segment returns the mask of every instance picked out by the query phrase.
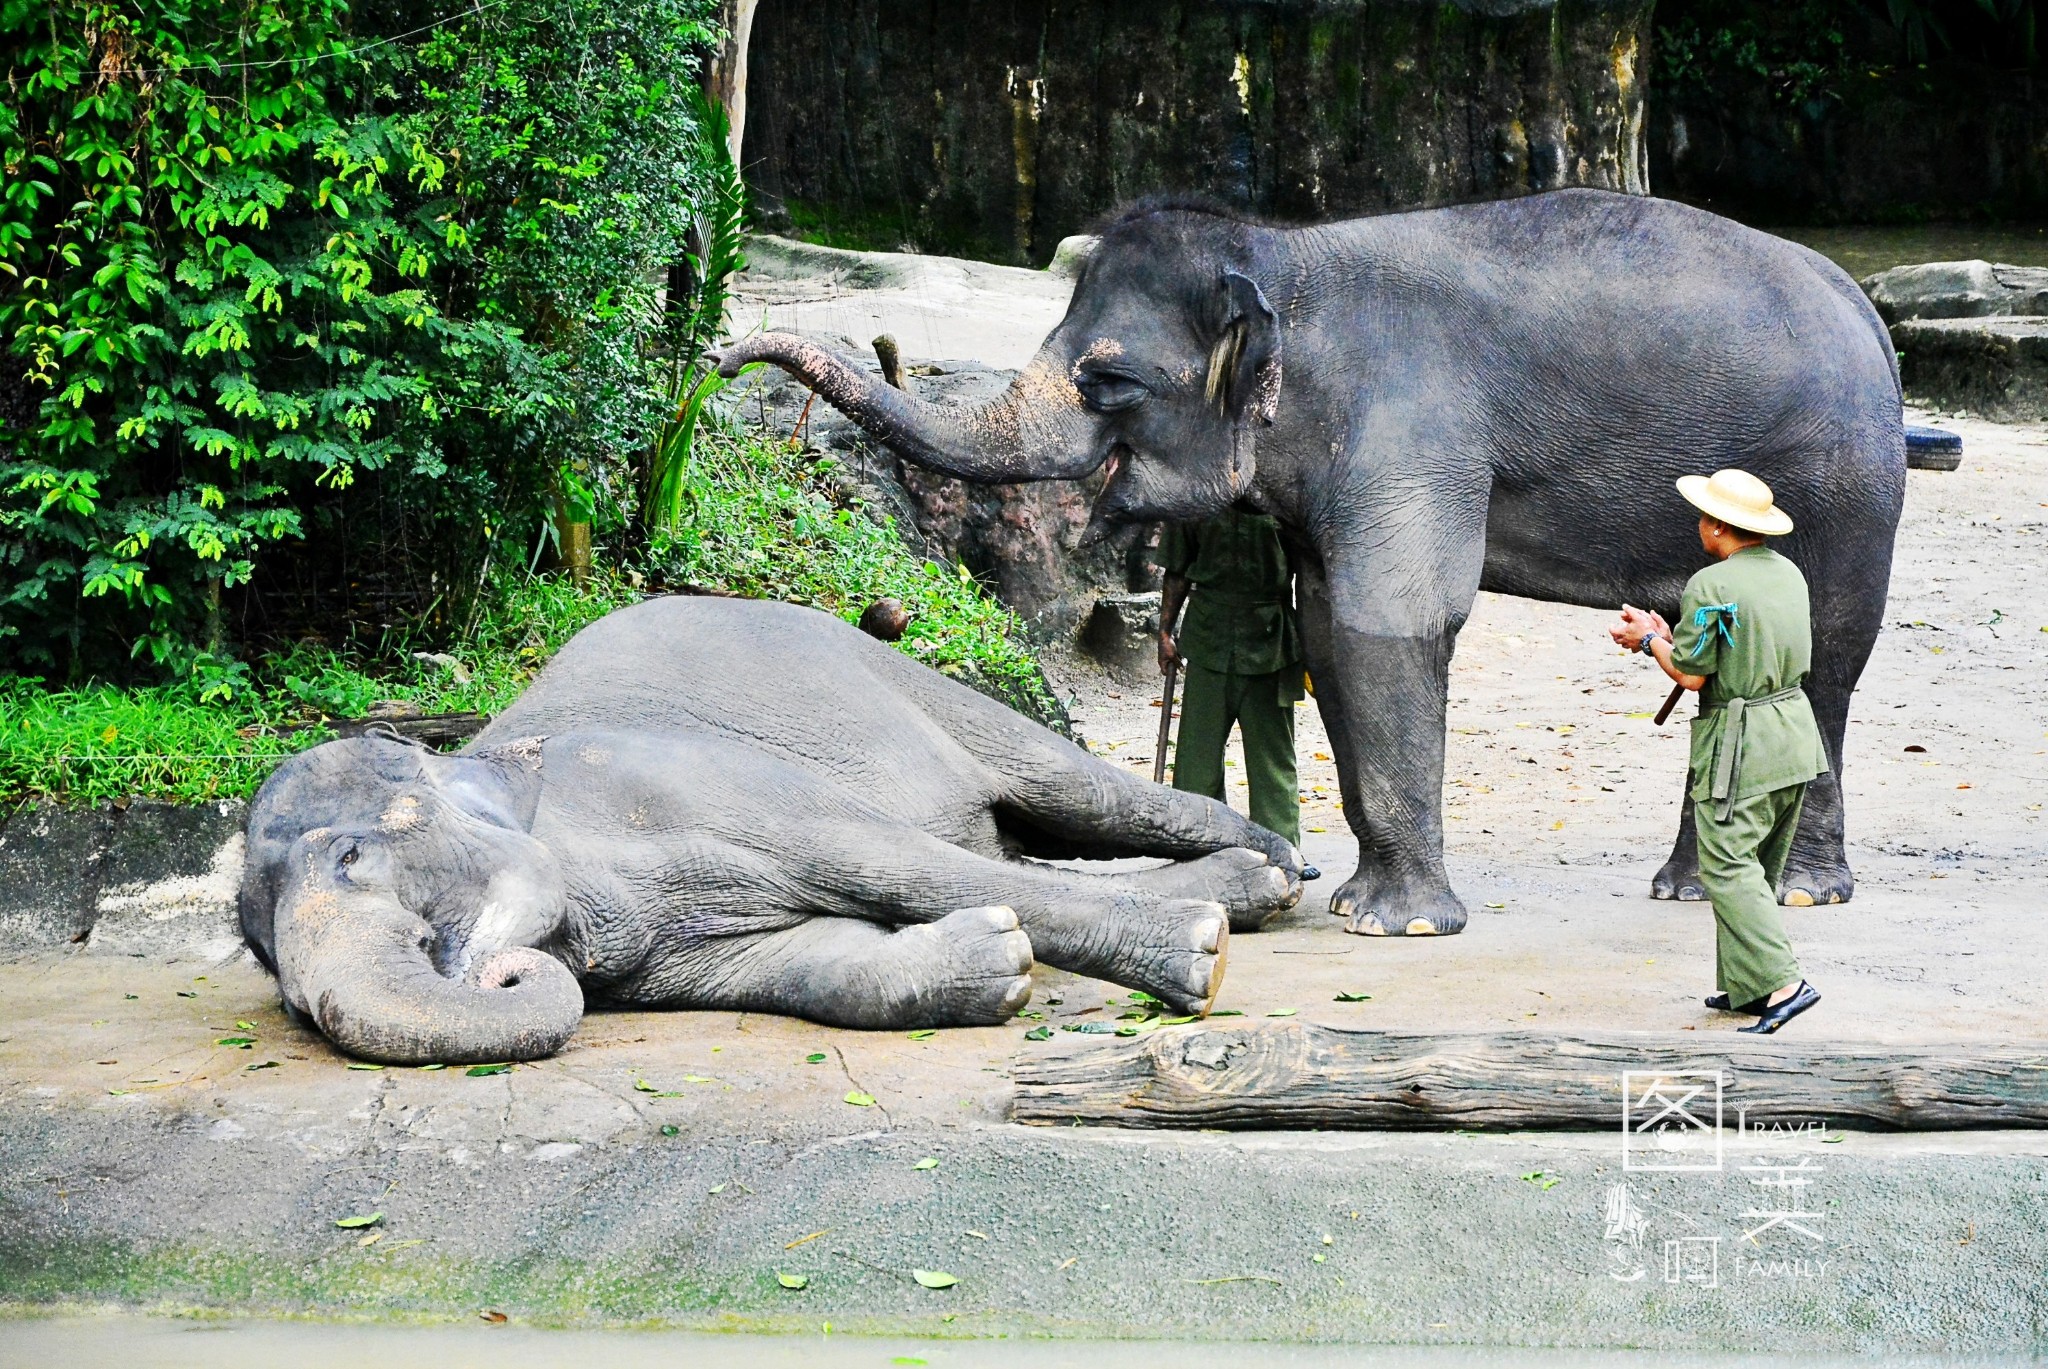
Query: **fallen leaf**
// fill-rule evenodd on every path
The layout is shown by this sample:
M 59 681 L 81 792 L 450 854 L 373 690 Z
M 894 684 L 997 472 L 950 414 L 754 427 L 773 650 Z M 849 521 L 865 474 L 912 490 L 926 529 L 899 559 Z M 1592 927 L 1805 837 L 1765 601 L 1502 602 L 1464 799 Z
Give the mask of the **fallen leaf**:
M 447 1068 L 446 1064 L 441 1062 L 422 1064 L 417 1067 L 420 1071 L 441 1071 Z
M 1031 1029 L 1024 1033 L 1024 1040 L 1043 1041 L 1051 1038 L 1052 1030 L 1049 1026 L 1041 1025 Z
M 512 1064 L 505 1062 L 472 1065 L 463 1072 L 468 1077 L 484 1077 L 505 1074 L 511 1072 Z
M 708 1190 L 709 1194 L 714 1195 L 722 1193 L 726 1187 L 726 1184 L 721 1183 L 712 1187 Z
M 1214 1010 L 1208 1015 L 1211 1017 L 1225 1017 L 1244 1016 L 1242 1010 L 1227 1009 L 1225 1010 Z
M 1142 1004 L 1160 1004 L 1160 999 L 1142 991 L 1131 991 L 1128 996 L 1131 1002 Z
M 934 1290 L 940 1290 L 956 1286 L 959 1280 L 949 1273 L 922 1269 L 912 1269 L 912 1276 L 923 1287 Z
M 937 1035 L 936 1029 L 920 1029 L 908 1033 L 908 1039 L 915 1041 L 927 1040 Z
M 280 1067 L 280 1062 L 273 1060 L 268 1060 L 263 1062 L 253 1063 L 245 1067 L 245 1071 L 257 1071 Z
M 386 1234 L 384 1231 L 378 1230 L 361 1237 L 357 1242 L 357 1246 L 365 1248 L 375 1244 L 384 1239 Z
M 922 1358 L 911 1356 L 898 1356 L 891 1359 L 892 1364 L 912 1366 L 924 1366 L 929 1362 Z
M 1562 830 L 1566 825 L 1565 820 L 1561 819 L 1552 824 L 1551 831 Z
M 829 1233 L 830 1229 L 822 1229 L 808 1234 L 784 1245 L 785 1250 L 792 1250 L 817 1239 Z
M 661 1135 L 668 1137 L 673 1137 L 679 1135 L 679 1127 L 673 1124 L 665 1124 L 659 1130 Z
M 501 1312 L 493 1310 L 487 1310 L 479 1313 L 480 1319 L 493 1324 L 502 1324 L 508 1321 L 507 1315 Z
M 1085 1034 L 1109 1034 L 1117 1030 L 1110 1022 L 1092 1021 L 1090 1022 L 1062 1024 L 1061 1031 Z
M 683 1078 L 683 1082 L 690 1084 L 705 1084 L 717 1082 L 714 1078 L 691 1074 L 686 1074 Z
M 176 996 L 183 998 L 192 998 L 196 999 L 199 995 L 195 992 L 189 991 L 177 991 Z
M 1955 787 L 1959 790 L 1966 790 L 1973 787 L 1970 783 L 1964 782 L 1966 783 L 1960 783 Z
M 380 1064 L 366 1062 L 352 1061 L 345 1067 L 350 1070 L 363 1071 L 382 1071 L 385 1067 Z
M 1187 1024 L 1197 1020 L 1193 1015 L 1163 1017 L 1158 1020 L 1158 1025 L 1166 1026 Z
M 255 1023 L 245 1020 L 238 1020 L 233 1024 L 237 1029 L 247 1032 L 255 1032 L 257 1028 Z
M 217 1046 L 245 1049 L 252 1049 L 256 1042 L 256 1038 L 247 1036 L 226 1036 L 216 1040 Z
M 777 1276 L 778 1284 L 784 1289 L 794 1291 L 800 1291 L 806 1288 L 808 1283 L 807 1276 L 799 1274 L 791 1274 L 778 1271 Z
M 1821 1139 L 1823 1144 L 1839 1144 L 1845 1139 L 1841 1134 L 1823 1136 Z
M 1504 909 L 1506 906 L 1505 902 L 1487 902 L 1484 906 L 1489 909 L 1496 909 L 1494 910 Z
M 1546 1191 L 1561 1182 L 1560 1178 L 1539 1170 L 1527 1173 L 1520 1176 L 1523 1181 L 1534 1183 L 1541 1189 Z
M 911 1168 L 921 1171 L 934 1169 L 938 1167 L 940 1163 L 939 1158 L 930 1156 L 919 1159 Z
M 660 1091 L 658 1087 L 643 1079 L 635 1078 L 634 1087 L 637 1092 L 656 1093 Z
M 359 1229 L 379 1225 L 384 1219 L 384 1214 L 380 1211 L 371 1214 L 350 1216 L 335 1220 L 334 1226 L 344 1229 Z
M 857 1091 L 850 1091 L 844 1097 L 843 1101 L 848 1104 L 861 1107 L 874 1106 L 876 1101 L 871 1095 Z
M 1331 760 L 1330 754 L 1322 752 L 1313 752 L 1313 759 L 1320 761 L 1327 761 Z
M 811 1053 L 805 1057 L 805 1063 L 814 1065 L 822 1063 L 826 1061 L 827 1055 L 823 1053 Z
M 1272 1017 L 1287 1017 L 1295 1015 L 1297 1010 L 1290 1007 L 1272 1010 L 1265 1016 Z
M 1368 1001 L 1373 997 L 1367 993 L 1345 991 L 1337 993 L 1333 1000 L 1337 1002 L 1352 1003 Z

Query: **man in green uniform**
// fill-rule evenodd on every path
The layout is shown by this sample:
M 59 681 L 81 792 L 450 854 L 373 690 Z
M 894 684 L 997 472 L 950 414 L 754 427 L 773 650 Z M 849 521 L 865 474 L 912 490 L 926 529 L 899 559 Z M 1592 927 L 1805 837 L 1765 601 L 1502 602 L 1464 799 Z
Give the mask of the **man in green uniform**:
M 1232 510 L 1199 523 L 1168 525 L 1162 540 L 1159 559 L 1164 571 L 1159 655 L 1162 672 L 1178 657 L 1186 666 L 1186 681 L 1173 776 L 1174 788 L 1225 800 L 1224 751 L 1233 722 L 1242 734 L 1251 819 L 1299 846 L 1300 832 L 1293 707 L 1303 696 L 1304 677 L 1292 591 L 1292 577 L 1276 523 L 1269 516 Z M 1187 615 L 1176 639 L 1174 627 L 1184 601 Z M 1304 879 L 1318 877 L 1311 867 L 1303 870 Z
M 1812 648 L 1808 588 L 1797 566 L 1764 545 L 1764 537 L 1791 532 L 1792 520 L 1775 506 L 1769 486 L 1746 472 L 1722 469 L 1711 477 L 1687 476 L 1677 482 L 1682 495 L 1701 511 L 1699 538 L 1717 562 L 1693 576 L 1684 589 L 1675 633 L 1658 615 L 1624 605 L 1621 623 L 1610 632 L 1617 643 L 1652 656 L 1672 680 L 1700 694 L 1700 711 L 1692 726 L 1690 777 L 1701 876 L 1717 922 L 1717 994 L 1705 1000 L 1709 1007 L 1759 1015 L 1748 1033 L 1769 1034 L 1819 1001 L 1819 994 L 1800 977 L 1775 893 L 1798 825 L 1806 783 L 1829 767 L 1809 701 L 1800 686 L 1810 670 Z

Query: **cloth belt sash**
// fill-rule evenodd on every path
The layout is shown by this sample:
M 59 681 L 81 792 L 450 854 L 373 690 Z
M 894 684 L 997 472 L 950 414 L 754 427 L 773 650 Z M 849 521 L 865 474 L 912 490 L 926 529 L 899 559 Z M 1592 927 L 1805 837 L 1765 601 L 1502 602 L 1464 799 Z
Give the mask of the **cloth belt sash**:
M 1209 602 L 1242 608 L 1265 607 L 1287 607 L 1287 599 L 1276 595 L 1253 595 L 1239 594 L 1222 591 L 1200 582 L 1194 582 L 1195 594 Z
M 1719 803 L 1716 820 L 1727 821 L 1731 815 L 1740 771 L 1742 745 L 1748 708 L 1757 706 L 1772 705 L 1791 700 L 1802 693 L 1801 687 L 1793 686 L 1765 696 L 1753 698 L 1735 697 L 1720 703 L 1703 705 L 1702 713 L 1725 709 L 1727 714 L 1712 777 L 1710 797 Z

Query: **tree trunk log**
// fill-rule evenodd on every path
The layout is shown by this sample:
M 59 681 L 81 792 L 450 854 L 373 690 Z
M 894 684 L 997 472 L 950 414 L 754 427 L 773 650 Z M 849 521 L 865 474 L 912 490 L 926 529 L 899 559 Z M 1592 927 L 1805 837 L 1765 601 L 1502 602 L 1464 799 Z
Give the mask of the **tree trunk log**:
M 1079 1042 L 1057 1053 L 1025 1052 L 1014 1063 L 1013 1121 L 1051 1125 L 1080 1122 L 1146 1128 L 1479 1130 L 1614 1129 L 1622 1124 L 1623 1072 L 1720 1072 L 1724 1124 L 1825 1125 L 1849 1129 L 2048 1128 L 2048 1044 L 1901 1047 L 1873 1044 L 1813 1044 L 1777 1037 L 1754 1040 L 1723 1033 L 1443 1034 L 1349 1030 L 1297 1023 L 1222 1025 L 1209 1022 L 1166 1028 L 1132 1039 Z

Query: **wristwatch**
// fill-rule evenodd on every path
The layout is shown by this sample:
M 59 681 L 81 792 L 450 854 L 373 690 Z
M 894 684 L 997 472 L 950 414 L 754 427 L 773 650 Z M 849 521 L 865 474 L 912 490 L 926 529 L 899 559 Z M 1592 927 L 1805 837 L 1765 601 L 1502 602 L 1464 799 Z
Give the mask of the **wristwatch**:
M 1638 648 L 1639 652 L 1654 659 L 1653 643 L 1662 640 L 1656 633 L 1646 633 L 1640 642 Z

